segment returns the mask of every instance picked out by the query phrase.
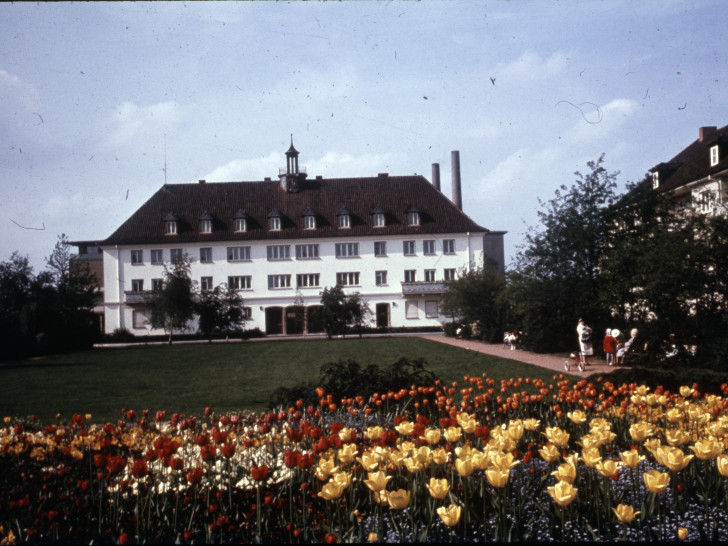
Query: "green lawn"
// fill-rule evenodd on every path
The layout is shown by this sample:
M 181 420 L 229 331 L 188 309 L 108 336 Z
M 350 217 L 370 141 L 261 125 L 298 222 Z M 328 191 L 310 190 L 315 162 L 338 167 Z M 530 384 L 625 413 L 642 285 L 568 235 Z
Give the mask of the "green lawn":
M 485 355 L 414 337 L 330 340 L 286 340 L 222 344 L 183 344 L 102 349 L 0 365 L 0 416 L 24 417 L 33 414 L 43 422 L 53 422 L 57 412 L 68 418 L 74 413 L 92 413 L 94 422 L 116 420 L 122 408 L 140 410 L 176 412 L 200 416 L 207 405 L 219 412 L 246 410 L 266 411 L 269 394 L 278 386 L 293 387 L 304 381 L 317 381 L 321 364 L 350 358 L 362 365 L 375 364 L 384 368 L 404 356 L 410 359 L 424 358 L 427 370 L 432 370 L 446 382 L 457 381 L 461 383 L 464 375 L 479 375 L 485 372 L 492 378 L 526 377 L 550 379 L 554 372 L 511 360 Z

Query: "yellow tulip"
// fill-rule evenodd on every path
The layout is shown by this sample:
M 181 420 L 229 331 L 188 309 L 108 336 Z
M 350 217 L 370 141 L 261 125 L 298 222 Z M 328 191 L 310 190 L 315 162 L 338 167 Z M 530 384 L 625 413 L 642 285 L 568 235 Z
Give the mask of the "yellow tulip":
M 655 450 L 654 454 L 658 463 L 668 468 L 669 470 L 677 472 L 683 470 L 689 463 L 693 456 L 694 455 L 687 455 L 679 448 L 667 446 L 661 446 Z
M 376 503 L 383 506 L 387 506 L 388 504 L 388 491 L 386 490 L 382 490 L 380 491 L 374 492 L 374 499 Z
M 371 441 L 375 441 L 380 439 L 382 435 L 383 431 L 382 427 L 378 426 L 369 427 L 364 430 L 364 434 L 365 438 Z
M 609 459 L 605 461 L 599 461 L 596 465 L 596 470 L 605 477 L 612 478 L 619 470 L 622 464 L 612 459 Z
M 570 483 L 564 481 L 560 481 L 553 486 L 547 488 L 549 493 L 557 504 L 563 507 L 568 506 L 575 498 L 578 492 L 578 489 L 573 487 Z
M 679 429 L 666 429 L 665 432 L 665 438 L 667 442 L 670 446 L 675 447 L 682 445 L 690 441 L 691 437 L 687 431 Z
M 365 471 L 371 472 L 375 470 L 379 467 L 380 460 L 379 456 L 369 451 L 365 451 L 357 460 Z
M 611 427 L 610 423 L 604 418 L 600 417 L 595 417 L 590 421 L 589 426 L 591 430 L 598 429 L 604 429 L 602 428 L 610 429 Z
M 649 422 L 641 421 L 630 426 L 629 432 L 634 442 L 643 442 L 649 437 L 653 435 L 653 431 Z
M 339 498 L 342 494 L 345 488 L 343 486 L 332 481 L 329 481 L 323 486 L 322 491 L 318 492 L 318 496 L 323 498 L 326 500 L 334 500 Z
M 640 513 L 639 511 L 635 512 L 633 507 L 629 505 L 619 504 L 616 508 L 612 508 L 618 520 L 624 523 L 631 523 L 634 519 Z
M 423 439 L 430 445 L 434 445 L 440 442 L 441 437 L 441 433 L 440 429 L 430 428 L 425 431 L 424 436 L 420 437 Z
M 489 454 L 478 451 L 471 454 L 471 459 L 473 463 L 474 467 L 480 470 L 486 470 L 491 464 L 491 460 Z
M 722 453 L 722 444 L 711 439 L 704 438 L 695 442 L 693 446 L 689 446 L 689 450 L 690 448 L 700 460 L 707 460 L 714 459 Z
M 587 449 L 599 447 L 600 443 L 600 438 L 594 434 L 590 433 L 582 437 L 581 440 L 577 441 L 577 444 L 580 444 L 583 448 Z
M 354 461 L 358 452 L 357 445 L 352 443 L 349 443 L 342 446 L 342 448 L 338 450 L 337 456 L 341 463 L 346 465 Z
M 450 489 L 450 486 L 448 480 L 444 478 L 442 479 L 430 478 L 429 484 L 426 484 L 426 487 L 432 497 L 438 500 L 443 500 L 447 495 Z
M 552 463 L 558 460 L 560 453 L 558 448 L 553 444 L 548 444 L 539 449 L 539 453 L 543 459 L 547 462 Z
M 424 466 L 417 458 L 408 457 L 403 460 L 405 466 L 410 473 L 414 474 L 422 470 Z
M 598 448 L 593 447 L 591 448 L 587 448 L 582 450 L 582 459 L 587 466 L 591 468 L 595 468 L 598 462 L 602 461 L 601 455 Z
M 576 477 L 576 467 L 569 463 L 563 463 L 554 471 L 550 474 L 555 477 L 560 481 L 564 481 L 568 483 L 573 483 Z
M 609 444 L 613 442 L 616 438 L 616 434 L 610 430 L 606 429 L 593 430 L 592 434 L 597 438 L 598 445 L 601 446 Z
M 677 534 L 678 539 L 681 540 L 685 540 L 688 536 L 688 529 L 684 527 L 678 527 Z
M 643 444 L 647 450 L 651 452 L 654 456 L 655 451 L 662 445 L 659 439 L 657 438 L 650 438 L 646 440 L 645 440 Z
M 321 481 L 325 481 L 334 473 L 338 471 L 338 466 L 336 466 L 333 456 L 332 458 L 326 459 L 323 458 L 319 460 L 315 473 L 316 477 Z
M 544 434 L 550 442 L 554 444 L 558 447 L 563 447 L 568 443 L 569 439 L 569 433 L 563 430 L 558 427 L 547 427 Z
M 444 436 L 447 442 L 451 443 L 455 443 L 461 438 L 462 434 L 462 430 L 458 427 L 451 427 L 453 426 L 447 428 L 444 432 Z
M 720 454 L 716 459 L 717 468 L 722 477 L 728 477 L 728 455 L 724 454 Z
M 587 415 L 581 410 L 577 410 L 579 409 L 567 413 L 567 417 L 575 424 L 581 424 L 587 421 Z
M 478 423 L 475 419 L 471 419 L 467 421 L 464 420 L 459 423 L 463 431 L 467 434 L 471 434 L 475 432 Z
M 512 440 L 516 441 L 520 440 L 523 435 L 524 431 L 524 426 L 522 421 L 518 420 L 511 420 L 506 430 L 507 434 Z
M 497 488 L 501 488 L 505 486 L 509 478 L 510 474 L 510 468 L 500 468 L 494 467 L 486 470 L 486 477 L 488 481 L 493 487 Z
M 407 436 L 411 435 L 414 429 L 414 423 L 408 421 L 404 421 L 395 427 L 395 429 L 400 435 Z
M 638 395 L 643 397 L 647 395 L 650 389 L 651 388 L 644 385 L 640 385 L 636 387 L 635 392 Z
M 340 485 L 345 489 L 350 485 L 351 481 L 351 473 L 347 472 L 340 472 L 333 475 L 332 481 L 338 485 Z
M 399 443 L 398 448 L 405 456 L 410 456 L 415 449 L 415 445 L 413 442 L 407 441 L 403 441 Z
M 473 472 L 474 468 L 473 463 L 471 458 L 463 459 L 457 458 L 455 462 L 456 469 L 459 475 L 463 477 L 467 477 Z
M 653 469 L 643 474 L 643 480 L 648 490 L 653 493 L 658 494 L 664 491 L 669 484 L 670 478 L 668 473 L 663 473 Z
M 436 464 L 443 465 L 447 463 L 449 459 L 449 453 L 445 449 L 441 447 L 431 452 L 432 461 Z
M 404 464 L 403 462 L 406 457 L 405 454 L 398 450 L 392 450 L 389 454 L 389 462 L 396 467 L 402 466 Z
M 540 425 L 540 421 L 538 419 L 532 418 L 528 418 L 523 421 L 524 428 L 529 431 L 533 431 L 537 430 Z
M 344 428 L 340 430 L 338 435 L 341 440 L 341 441 L 346 443 L 351 442 L 352 438 L 353 429 L 346 427 L 344 427 Z
M 681 421 L 684 419 L 684 415 L 682 411 L 678 408 L 671 408 L 667 410 L 666 415 L 667 420 L 672 423 L 676 423 Z
M 394 491 L 388 492 L 387 497 L 387 501 L 390 507 L 396 510 L 400 510 L 405 508 L 409 504 L 410 498 L 410 491 L 399 489 Z
M 442 506 L 437 509 L 437 513 L 438 515 L 445 525 L 451 527 L 457 525 L 460 519 L 461 515 L 461 506 L 454 504 L 452 504 L 447 507 Z
M 641 460 L 644 460 L 645 457 L 639 454 L 639 452 L 635 449 L 630 449 L 632 450 L 621 452 L 620 455 L 620 459 L 624 465 L 630 468 L 636 468 Z
M 370 532 L 368 535 L 368 542 L 377 542 L 378 538 L 378 534 L 375 532 Z
M 512 453 L 509 452 L 503 453 L 498 452 L 493 454 L 491 458 L 492 463 L 496 468 L 505 470 L 509 470 L 513 467 L 519 464 L 519 461 L 514 461 L 514 457 Z
M 687 398 L 691 397 L 691 396 L 694 391 L 695 390 L 688 386 L 681 386 L 679 389 L 680 395 L 685 398 Z
M 365 485 L 373 492 L 378 492 L 386 489 L 387 484 L 392 478 L 392 476 L 388 476 L 385 472 L 381 471 L 375 472 L 368 472 L 368 479 L 364 481 Z
M 455 455 L 459 458 L 465 459 L 470 457 L 474 449 L 468 444 L 461 446 L 455 448 Z

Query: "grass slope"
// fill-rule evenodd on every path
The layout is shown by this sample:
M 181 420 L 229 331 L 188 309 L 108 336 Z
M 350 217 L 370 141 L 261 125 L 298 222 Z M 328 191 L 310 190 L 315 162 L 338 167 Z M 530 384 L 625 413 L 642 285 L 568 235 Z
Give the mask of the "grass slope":
M 293 387 L 302 382 L 317 381 L 321 364 L 350 358 L 362 365 L 375 364 L 384 369 L 403 356 L 411 359 L 424 358 L 426 368 L 433 371 L 447 383 L 455 381 L 462 385 L 463 376 L 486 374 L 495 380 L 522 377 L 551 379 L 553 372 L 518 362 L 473 352 L 414 337 L 334 340 L 285 340 L 222 344 L 184 344 L 102 349 L 0 365 L 0 416 L 24 417 L 33 414 L 45 423 L 53 422 L 57 412 L 68 418 L 74 413 L 92 413 L 94 422 L 115 421 L 124 409 L 176 412 L 200 416 L 207 405 L 219 412 L 247 410 L 258 412 L 267 410 L 268 396 L 279 386 Z

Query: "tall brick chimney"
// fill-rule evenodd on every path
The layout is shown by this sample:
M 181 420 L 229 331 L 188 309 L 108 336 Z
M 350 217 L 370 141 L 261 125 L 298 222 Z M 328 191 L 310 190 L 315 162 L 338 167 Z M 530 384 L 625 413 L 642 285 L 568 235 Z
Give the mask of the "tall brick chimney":
M 459 210 L 463 209 L 462 203 L 461 180 L 459 151 L 452 151 L 451 154 L 452 182 L 452 200 Z
M 711 134 L 718 130 L 716 126 L 707 126 L 705 127 L 700 127 L 699 132 L 699 141 L 702 142 Z
M 440 177 L 440 167 L 439 163 L 432 163 L 432 183 L 437 190 L 441 192 Z

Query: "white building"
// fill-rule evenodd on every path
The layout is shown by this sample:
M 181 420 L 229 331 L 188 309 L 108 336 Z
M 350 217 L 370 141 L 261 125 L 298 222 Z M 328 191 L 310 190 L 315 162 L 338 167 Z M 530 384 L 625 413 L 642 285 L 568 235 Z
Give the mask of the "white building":
M 503 270 L 503 234 L 480 227 L 439 191 L 439 165 L 433 164 L 433 185 L 422 176 L 389 176 L 386 172 L 375 177 L 338 179 L 308 178 L 304 168 L 298 166 L 298 153 L 292 145 L 286 153 L 287 163 L 276 181 L 211 183 L 165 184 L 100 246 L 103 252 L 105 332 L 123 328 L 137 335 L 162 334 L 149 328 L 145 299 L 150 292 L 161 287 L 165 265 L 184 252 L 192 258 L 191 277 L 203 291 L 224 283 L 241 291 L 249 318 L 245 329 L 257 328 L 269 335 L 322 331 L 317 315 L 322 290 L 340 283 L 347 294 L 358 291 L 374 313 L 372 327 L 434 327 L 449 319 L 439 314 L 438 303 L 444 281 L 455 276 L 459 270 L 482 266 L 487 255 L 490 263 Z M 459 153 L 453 152 L 453 200 L 461 204 Z

